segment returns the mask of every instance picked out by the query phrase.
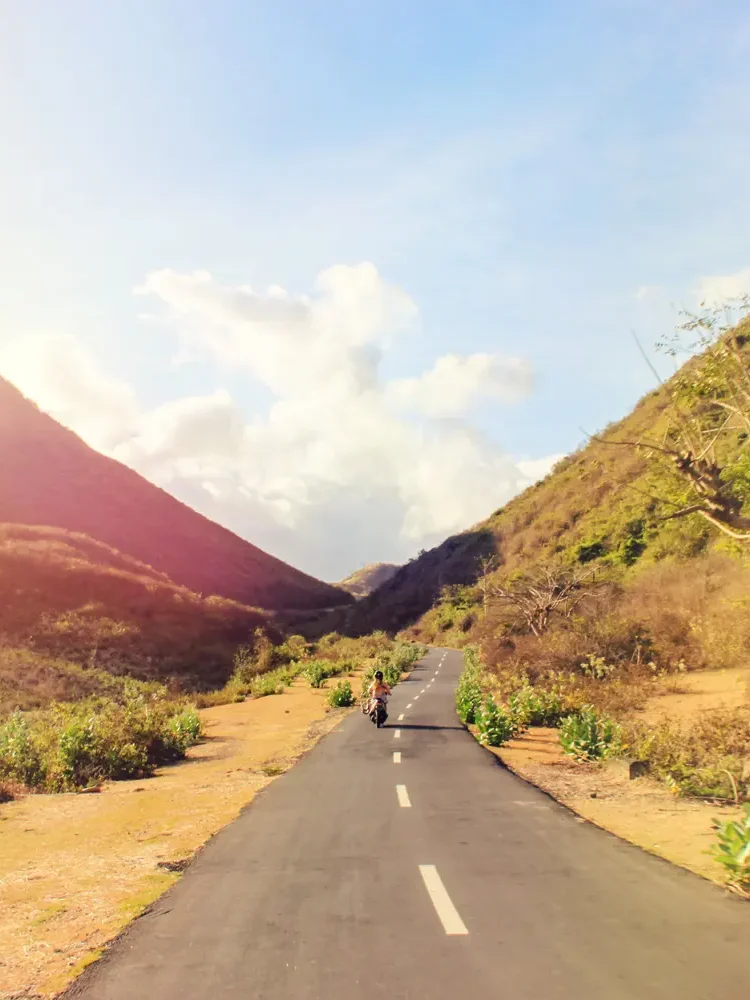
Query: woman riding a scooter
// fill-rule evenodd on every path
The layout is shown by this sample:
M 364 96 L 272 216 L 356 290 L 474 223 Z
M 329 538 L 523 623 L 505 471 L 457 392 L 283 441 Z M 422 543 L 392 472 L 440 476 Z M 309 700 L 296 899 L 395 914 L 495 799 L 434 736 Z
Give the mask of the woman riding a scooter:
M 368 710 L 368 714 L 375 708 L 377 701 L 382 701 L 383 705 L 387 706 L 387 699 L 392 693 L 389 685 L 384 682 L 383 672 L 379 670 L 375 673 L 374 679 L 368 690 L 369 699 Z

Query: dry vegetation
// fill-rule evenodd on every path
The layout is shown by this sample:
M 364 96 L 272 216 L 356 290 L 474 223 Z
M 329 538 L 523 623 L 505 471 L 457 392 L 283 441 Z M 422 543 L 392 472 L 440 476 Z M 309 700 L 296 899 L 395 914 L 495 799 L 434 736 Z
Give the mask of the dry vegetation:
M 254 629 L 268 621 L 262 612 L 223 598 L 204 598 L 172 583 L 161 574 L 87 537 L 60 530 L 0 524 L 0 709 L 41 707 L 51 701 L 107 692 L 112 675 L 163 681 L 186 690 L 206 690 L 223 684 L 232 672 L 234 652 L 239 644 L 250 641 Z

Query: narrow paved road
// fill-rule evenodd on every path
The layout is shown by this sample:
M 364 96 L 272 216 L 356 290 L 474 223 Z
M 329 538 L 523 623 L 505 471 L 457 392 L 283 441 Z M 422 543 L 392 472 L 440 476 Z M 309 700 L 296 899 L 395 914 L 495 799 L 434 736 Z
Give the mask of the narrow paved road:
M 378 731 L 359 714 L 352 716 L 211 842 L 178 885 L 133 926 L 66 995 L 96 1000 L 437 1000 L 470 997 L 553 1000 L 732 1000 L 750 997 L 750 906 L 584 823 L 503 769 L 458 725 L 452 695 L 461 665 L 459 653 L 433 650 L 394 695 L 388 728 Z

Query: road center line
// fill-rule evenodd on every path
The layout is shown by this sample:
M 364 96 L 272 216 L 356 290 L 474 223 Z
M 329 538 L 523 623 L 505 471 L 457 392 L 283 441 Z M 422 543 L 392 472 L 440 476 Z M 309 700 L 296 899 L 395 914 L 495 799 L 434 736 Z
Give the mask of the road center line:
M 404 713 L 403 713 L 398 716 L 398 721 L 402 721 L 404 718 Z
M 411 804 L 407 790 L 406 785 L 397 785 L 396 788 L 399 804 L 403 808 L 410 808 Z
M 401 762 L 401 753 L 399 752 L 394 752 L 393 755 L 393 760 L 394 764 L 400 764 Z
M 412 708 L 413 703 L 410 703 L 406 706 L 407 710 Z
M 394 733 L 394 738 L 398 739 L 401 735 L 401 731 L 400 729 L 396 729 Z
M 425 886 L 439 918 L 447 935 L 468 935 L 468 931 L 450 898 L 435 866 L 431 865 L 420 865 L 419 867 Z

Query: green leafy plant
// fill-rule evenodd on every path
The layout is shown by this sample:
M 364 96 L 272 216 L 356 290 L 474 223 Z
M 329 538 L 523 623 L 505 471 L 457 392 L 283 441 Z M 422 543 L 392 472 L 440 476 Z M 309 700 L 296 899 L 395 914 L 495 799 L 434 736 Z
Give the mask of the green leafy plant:
M 477 711 L 481 705 L 483 693 L 480 681 L 481 667 L 477 652 L 470 646 L 464 653 L 464 666 L 457 685 L 455 696 L 458 715 L 462 722 L 467 725 L 473 724 L 476 720 Z
M 501 706 L 497 705 L 492 696 L 487 696 L 484 701 L 475 712 L 475 718 L 480 743 L 489 746 L 498 747 L 503 745 L 518 733 L 518 727 L 510 712 Z
M 25 714 L 15 713 L 0 726 L 0 777 L 28 787 L 48 791 L 64 791 L 101 781 L 131 778 L 151 774 L 157 765 L 185 757 L 185 751 L 201 737 L 201 721 L 194 708 L 170 697 L 163 687 L 131 684 L 123 686 L 120 700 L 108 697 L 93 697 L 74 704 L 59 703 L 47 709 Z
M 354 704 L 354 696 L 351 685 L 349 681 L 340 681 L 328 694 L 328 704 L 333 707 L 348 707 Z
M 508 710 L 520 728 L 524 728 L 528 726 L 545 726 L 552 727 L 557 726 L 565 714 L 563 699 L 557 691 L 534 687 L 528 683 L 510 695 L 508 701 Z
M 561 724 L 559 738 L 564 751 L 578 760 L 583 761 L 603 759 L 614 755 L 620 750 L 621 744 L 620 728 L 613 720 L 598 715 L 591 706 L 586 706 L 577 713 L 569 716 Z
M 717 835 L 718 843 L 714 845 L 711 852 L 727 873 L 729 885 L 746 895 L 750 896 L 750 802 L 744 806 L 742 817 L 734 821 L 713 820 L 713 825 Z
M 605 658 L 591 653 L 579 666 L 581 673 L 589 679 L 600 680 L 606 680 L 616 669 L 615 665 L 607 662 Z
M 20 712 L 14 712 L 0 728 L 0 776 L 14 780 L 30 787 L 37 787 L 44 782 L 46 775 L 46 767 L 43 761 L 40 746 L 28 718 Z

